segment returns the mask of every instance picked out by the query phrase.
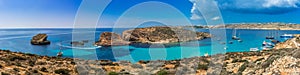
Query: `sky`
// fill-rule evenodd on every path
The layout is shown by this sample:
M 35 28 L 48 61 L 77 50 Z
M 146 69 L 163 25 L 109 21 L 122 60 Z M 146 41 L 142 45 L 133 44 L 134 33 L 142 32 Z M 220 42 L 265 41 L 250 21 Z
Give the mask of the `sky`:
M 163 24 L 167 23 L 170 24 L 185 25 L 189 24 L 198 25 L 205 25 L 205 19 L 196 5 L 201 4 L 196 2 L 203 2 L 203 0 L 112 0 L 106 7 L 98 19 L 97 27 L 101 28 L 106 27 L 113 27 L 117 25 L 130 26 L 130 25 L 135 26 L 139 23 L 142 25 L 146 23 L 152 24 Z M 0 28 L 71 28 L 76 20 L 76 16 L 81 6 L 81 3 L 86 1 L 76 0 L 0 0 Z M 300 24 L 300 19 L 298 19 L 300 16 L 300 0 L 210 0 L 216 3 L 221 13 L 221 17 L 214 17 L 210 20 L 216 20 L 223 19 L 225 24 L 234 23 L 262 23 L 275 22 L 292 23 L 296 23 Z M 90 20 L 92 18 L 85 17 L 86 20 Z M 87 10 L 92 10 L 92 8 L 84 8 Z M 88 15 L 90 13 L 84 13 Z M 141 22 L 146 22 L 144 23 L 140 23 Z M 152 23 L 157 22 L 159 23 Z

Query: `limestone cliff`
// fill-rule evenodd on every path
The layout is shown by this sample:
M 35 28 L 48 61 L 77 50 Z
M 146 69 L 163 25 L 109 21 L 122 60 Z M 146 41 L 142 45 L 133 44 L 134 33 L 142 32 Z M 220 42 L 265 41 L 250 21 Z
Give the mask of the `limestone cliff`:
M 113 46 L 126 45 L 130 44 L 130 42 L 124 41 L 121 37 L 121 36 L 115 33 L 111 32 L 103 32 L 100 36 L 99 42 L 98 40 L 95 44 L 95 45 L 102 46 Z
M 276 44 L 277 45 L 273 48 L 277 49 L 290 48 L 299 48 L 300 44 L 300 35 L 295 35 L 295 37 L 291 39 L 289 39 L 284 42 Z

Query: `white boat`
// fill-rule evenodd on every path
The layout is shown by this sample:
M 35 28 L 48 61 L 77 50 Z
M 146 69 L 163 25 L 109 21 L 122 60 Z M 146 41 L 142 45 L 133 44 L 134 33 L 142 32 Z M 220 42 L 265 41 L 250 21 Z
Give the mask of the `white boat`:
M 293 38 L 295 36 L 292 34 L 285 34 L 280 36 L 282 38 Z
M 61 57 L 63 54 L 63 52 L 58 52 L 57 55 L 59 57 Z
M 259 49 L 257 48 L 250 48 L 250 51 L 259 51 Z
M 233 29 L 232 34 L 232 39 L 234 40 L 238 40 L 241 39 L 237 36 L 237 32 L 236 29 Z
M 239 38 L 238 42 L 242 42 L 241 38 L 240 40 Z
M 227 50 L 227 47 L 224 47 L 224 50 Z
M 210 55 L 207 53 L 204 54 L 205 58 L 206 57 Z

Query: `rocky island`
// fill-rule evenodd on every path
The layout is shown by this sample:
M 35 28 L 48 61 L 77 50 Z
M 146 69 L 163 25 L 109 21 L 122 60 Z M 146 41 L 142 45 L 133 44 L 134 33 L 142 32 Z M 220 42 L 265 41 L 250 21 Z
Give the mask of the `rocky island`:
M 195 40 L 200 40 L 211 37 L 212 36 L 208 33 L 202 32 L 196 32 L 189 30 L 181 28 L 171 27 L 149 27 L 145 28 L 138 28 L 130 30 L 126 30 L 121 34 L 123 35 L 119 35 L 115 33 L 109 32 L 105 32 L 101 34 L 99 41 L 95 43 L 96 45 L 105 46 L 125 45 L 127 45 L 133 43 L 147 43 L 154 44 L 156 43 L 163 44 L 177 42 L 183 42 Z
M 34 45 L 46 45 L 50 44 L 50 41 L 47 40 L 47 36 L 48 38 L 47 34 L 38 34 L 34 36 L 33 36 L 31 40 L 31 44 Z

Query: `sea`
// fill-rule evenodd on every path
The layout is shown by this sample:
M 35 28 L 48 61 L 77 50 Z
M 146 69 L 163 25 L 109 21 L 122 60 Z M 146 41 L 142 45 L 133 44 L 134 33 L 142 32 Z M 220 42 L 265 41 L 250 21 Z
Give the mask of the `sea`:
M 75 41 L 81 41 L 79 40 L 72 40 L 72 35 L 78 34 L 71 28 L 42 28 L 44 29 L 38 28 L 29 28 L 25 29 L 0 29 L 0 49 L 5 50 L 9 50 L 15 52 L 19 52 L 28 53 L 46 56 L 56 56 L 58 52 L 63 52 L 63 57 L 84 59 L 99 60 L 125 61 L 137 62 L 141 60 L 147 61 L 148 60 L 171 60 L 187 58 L 208 55 L 213 55 L 218 53 L 217 50 L 213 50 L 215 46 L 212 44 L 222 44 L 222 41 L 227 44 L 225 44 L 226 49 L 221 49 L 221 52 L 249 52 L 251 48 L 256 48 L 261 49 L 263 41 L 270 41 L 264 37 L 272 35 L 276 37 L 274 38 L 282 42 L 287 40 L 278 36 L 285 34 L 300 34 L 300 31 L 296 30 L 262 30 L 240 29 L 236 30 L 238 36 L 241 38 L 242 42 L 240 42 L 231 39 L 234 29 L 225 29 L 226 33 L 225 33 L 227 38 L 223 41 L 224 40 L 213 41 L 209 38 L 202 40 L 177 43 L 165 44 L 157 44 L 148 46 L 136 45 L 117 46 L 109 47 L 99 47 L 92 44 L 93 42 L 98 40 L 101 33 L 106 32 L 114 32 L 120 34 L 125 30 L 131 29 L 129 28 L 96 28 L 95 31 L 89 33 L 96 35 L 95 36 L 94 40 L 88 41 L 91 43 L 83 47 L 76 47 L 71 45 L 70 42 Z M 34 35 L 39 33 L 44 33 L 48 34 L 48 39 L 52 43 L 49 45 L 31 45 L 30 41 Z M 196 31 L 205 32 L 210 32 L 210 29 L 196 29 Z M 88 33 L 90 32 L 81 32 L 84 33 Z M 233 44 L 229 44 L 230 41 Z

